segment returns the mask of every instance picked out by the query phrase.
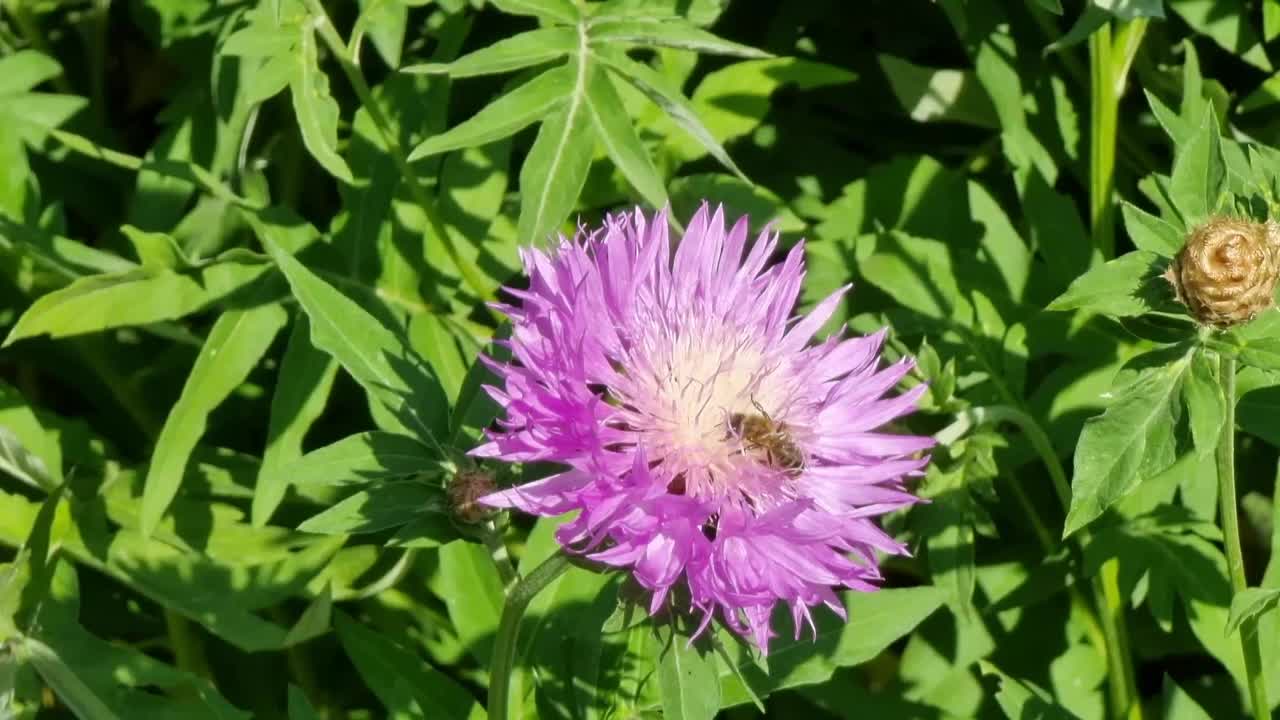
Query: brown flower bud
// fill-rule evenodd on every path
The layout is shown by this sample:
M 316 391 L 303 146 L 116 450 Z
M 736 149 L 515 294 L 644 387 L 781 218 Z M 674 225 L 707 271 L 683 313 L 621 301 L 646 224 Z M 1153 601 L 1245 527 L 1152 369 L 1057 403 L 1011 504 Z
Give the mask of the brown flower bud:
M 494 513 L 493 509 L 478 502 L 479 499 L 495 491 L 496 485 L 492 475 L 482 470 L 463 470 L 458 472 L 450 482 L 447 489 L 450 505 L 454 515 L 459 521 L 472 524 L 481 522 Z
M 1273 221 L 1262 223 L 1227 217 L 1215 217 L 1193 230 L 1165 276 L 1173 285 L 1178 298 L 1201 324 L 1224 328 L 1248 322 L 1261 312 L 1272 307 L 1275 289 L 1280 276 L 1280 225 Z

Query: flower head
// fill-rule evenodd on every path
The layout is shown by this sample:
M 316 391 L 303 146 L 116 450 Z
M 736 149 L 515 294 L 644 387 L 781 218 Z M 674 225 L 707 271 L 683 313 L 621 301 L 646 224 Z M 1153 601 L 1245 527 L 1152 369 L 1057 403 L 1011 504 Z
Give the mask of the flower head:
M 1226 217 L 1215 217 L 1193 230 L 1165 276 L 1174 284 L 1177 296 L 1201 324 L 1224 328 L 1248 322 L 1261 312 L 1273 306 L 1275 289 L 1280 278 L 1280 225 L 1272 221 L 1262 223 Z
M 794 323 L 791 318 L 804 275 L 802 246 L 796 245 L 779 265 L 768 262 L 778 246 L 777 234 L 764 233 L 748 248 L 745 217 L 726 230 L 723 211 L 702 206 L 673 250 L 664 213 L 611 216 L 599 230 L 580 233 L 551 252 L 531 249 L 522 252 L 530 288 L 512 291 L 520 306 L 500 306 L 513 322 L 509 364 L 489 361 L 505 387 L 488 389 L 506 413 L 476 455 L 512 461 L 552 461 L 568 466 L 562 473 L 488 496 L 483 502 L 539 515 L 580 514 L 558 530 L 560 543 L 599 562 L 627 569 L 652 595 L 650 612 L 656 612 L 683 578 L 689 601 L 707 623 L 718 614 L 725 624 L 765 649 L 771 636 L 770 617 L 778 601 L 790 604 L 798 633 L 817 604 L 844 614 L 834 589 L 873 590 L 880 578 L 876 552 L 904 553 L 906 549 L 876 526 L 875 517 L 917 501 L 904 487 L 903 478 L 920 473 L 930 438 L 876 432 L 878 427 L 913 410 L 923 385 L 896 396 L 886 396 L 912 367 L 909 359 L 881 368 L 878 354 L 886 333 L 812 343 L 813 336 L 834 312 L 848 288 L 839 289 Z

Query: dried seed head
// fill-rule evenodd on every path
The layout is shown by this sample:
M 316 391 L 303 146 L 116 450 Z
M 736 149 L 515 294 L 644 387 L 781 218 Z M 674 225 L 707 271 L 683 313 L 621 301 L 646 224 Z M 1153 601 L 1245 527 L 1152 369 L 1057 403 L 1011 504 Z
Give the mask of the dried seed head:
M 482 522 L 493 514 L 494 510 L 478 502 L 479 499 L 494 492 L 497 488 L 493 476 L 488 472 L 481 470 L 462 470 L 457 473 L 450 482 L 447 489 L 453 515 L 461 522 L 471 524 Z
M 1215 217 L 1193 230 L 1165 276 L 1173 285 L 1179 300 L 1186 305 L 1199 324 L 1225 328 L 1245 323 L 1273 305 L 1274 292 L 1280 276 L 1280 225 L 1273 221 L 1262 223 L 1226 217 Z

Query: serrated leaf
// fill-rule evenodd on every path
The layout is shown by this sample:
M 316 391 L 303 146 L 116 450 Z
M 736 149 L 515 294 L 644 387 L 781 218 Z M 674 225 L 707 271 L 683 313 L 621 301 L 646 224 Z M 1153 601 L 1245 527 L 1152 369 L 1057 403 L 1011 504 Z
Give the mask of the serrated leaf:
M 331 535 L 370 533 L 401 526 L 421 515 L 447 512 L 447 507 L 442 488 L 418 481 L 386 482 L 356 493 L 302 523 L 298 528 L 302 532 Z
M 371 397 L 380 402 L 393 416 L 399 431 L 428 441 L 434 438 L 433 424 L 425 413 L 439 414 L 445 411 L 446 402 L 438 382 L 425 363 L 398 335 L 284 251 L 270 233 L 259 227 L 259 235 L 288 281 L 297 299 L 310 320 L 312 343 L 335 358 Z
M 298 48 L 294 58 L 293 74 L 290 80 L 292 104 L 305 147 L 315 160 L 330 174 L 348 184 L 354 184 L 355 180 L 349 167 L 337 150 L 338 136 L 339 107 L 329 91 L 328 78 L 319 67 L 318 63 L 314 23 L 306 22 L 301 25 Z
M 1150 311 L 1161 296 L 1171 294 L 1172 290 L 1161 276 L 1165 264 L 1157 254 L 1139 249 L 1092 269 L 1072 282 L 1066 291 L 1045 308 L 1051 311 L 1084 310 L 1119 317 L 1137 316 Z
M 586 106 L 590 113 L 597 135 L 614 163 L 645 201 L 654 208 L 667 206 L 668 200 L 663 181 L 635 130 L 634 122 L 627 116 L 626 111 L 607 73 L 597 72 L 592 74 L 586 97 Z
M 1217 363 L 1203 352 L 1197 352 L 1192 360 L 1190 370 L 1183 388 L 1183 398 L 1187 407 L 1190 427 L 1196 451 L 1201 457 L 1208 457 L 1216 450 L 1222 425 L 1225 421 L 1226 408 L 1221 389 Z
M 579 50 L 580 34 L 575 27 L 553 26 L 529 31 L 504 39 L 447 63 L 431 63 L 404 67 L 401 72 L 428 74 L 446 74 L 455 78 L 460 78 L 507 72 L 551 61 Z
M 1173 166 L 1170 185 L 1170 196 L 1175 206 L 1188 226 L 1198 225 L 1212 214 L 1217 208 L 1225 187 L 1226 177 L 1226 167 L 1222 152 L 1216 114 L 1210 111 L 1205 113 L 1200 126 L 1185 146 L 1178 147 Z
M 594 134 L 590 129 L 591 120 L 586 105 L 586 90 L 593 70 L 585 59 L 569 64 L 575 73 L 574 85 L 564 107 L 552 113 L 543 123 L 521 169 L 520 178 L 521 207 L 517 227 L 517 238 L 521 245 L 543 244 L 573 209 L 585 184 L 595 146 Z
M 719 663 L 714 653 L 696 646 L 690 647 L 687 639 L 673 634 L 658 661 L 657 673 L 661 694 L 663 717 L 672 720 L 712 720 L 720 709 Z
M 1226 628 L 1227 635 L 1235 633 L 1243 622 L 1259 618 L 1263 614 L 1272 610 L 1280 603 L 1280 589 L 1268 588 L 1247 588 L 1234 595 L 1231 602 L 1230 613 Z
M 628 19 L 611 19 L 591 24 L 588 35 L 592 44 L 612 45 L 616 43 L 655 47 L 667 47 L 703 53 L 749 58 L 769 58 L 771 54 L 752 47 L 726 40 L 680 19 L 656 20 Z
M 144 535 L 151 535 L 177 492 L 191 453 L 205 429 L 208 416 L 232 391 L 244 381 L 269 347 L 275 336 L 287 321 L 287 313 L 276 303 L 248 309 L 228 311 L 219 317 L 201 350 L 179 397 L 169 414 L 157 440 L 148 470 L 141 506 L 141 528 Z
M 485 144 L 510 136 L 551 113 L 577 91 L 575 67 L 567 65 L 546 71 L 490 103 L 469 119 L 443 133 L 431 136 L 417 146 L 409 155 L 410 162 L 435 154 L 457 149 Z
M 310 339 L 310 324 L 305 313 L 298 313 L 280 367 L 270 410 L 267 445 L 259 468 L 251 510 L 253 525 L 263 527 L 284 498 L 291 478 L 279 470 L 302 457 L 303 439 L 323 410 L 329 396 L 338 365 L 331 356 L 312 345 Z
M 1123 202 L 1122 213 L 1126 230 L 1135 246 L 1140 250 L 1156 253 L 1165 257 L 1174 257 L 1183 247 L 1185 240 L 1177 228 L 1165 221 L 1144 211 L 1128 202 Z
M 379 431 L 371 431 L 352 435 L 306 454 L 294 462 L 281 465 L 277 471 L 299 485 L 329 484 L 361 484 L 374 480 L 401 477 L 437 468 L 440 459 L 438 454 L 412 437 Z
M 1064 537 L 1071 535 L 1135 489 L 1139 483 L 1173 464 L 1172 436 L 1175 414 L 1174 401 L 1190 363 L 1190 354 L 1169 364 L 1145 370 L 1131 383 L 1117 391 L 1106 411 L 1086 421 L 1075 451 L 1071 504 L 1065 524 Z

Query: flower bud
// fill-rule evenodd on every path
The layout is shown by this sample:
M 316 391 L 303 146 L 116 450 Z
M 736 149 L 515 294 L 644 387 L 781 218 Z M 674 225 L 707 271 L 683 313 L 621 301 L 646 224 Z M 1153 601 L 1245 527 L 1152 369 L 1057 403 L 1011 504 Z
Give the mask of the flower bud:
M 1225 328 L 1245 323 L 1273 305 L 1274 293 L 1280 274 L 1280 225 L 1273 221 L 1263 223 L 1227 217 L 1215 217 L 1193 230 L 1165 276 L 1173 285 L 1178 298 L 1200 324 Z
M 470 524 L 482 522 L 493 514 L 494 510 L 478 502 L 479 499 L 494 492 L 497 488 L 493 476 L 486 471 L 473 469 L 459 471 L 450 482 L 447 489 L 451 509 L 454 515 L 459 521 Z

